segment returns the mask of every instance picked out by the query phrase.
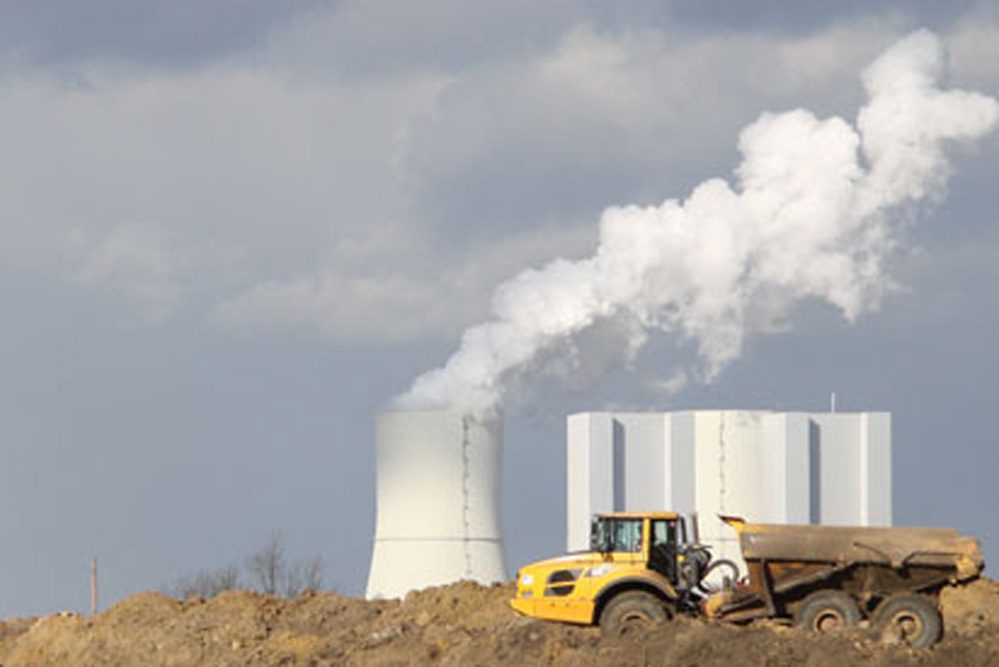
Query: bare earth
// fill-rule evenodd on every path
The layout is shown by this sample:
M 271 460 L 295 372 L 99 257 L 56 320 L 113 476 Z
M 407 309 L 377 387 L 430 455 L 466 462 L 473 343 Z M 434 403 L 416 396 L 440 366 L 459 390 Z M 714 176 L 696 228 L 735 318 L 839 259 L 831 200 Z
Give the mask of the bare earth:
M 244 591 L 227 592 L 209 600 L 194 599 L 182 602 L 158 593 L 138 593 L 93 618 L 75 614 L 57 614 L 40 618 L 10 619 L 0 622 L 0 667 L 174 666 L 189 665 L 247 666 L 410 665 L 732 665 L 801 665 L 812 667 L 851 665 L 931 665 L 971 667 L 999 666 L 999 583 L 984 578 L 961 589 L 947 589 L 942 598 L 946 629 L 943 641 L 931 649 L 913 650 L 870 642 L 859 631 L 852 635 L 818 636 L 768 622 L 742 627 L 681 618 L 632 638 L 604 641 L 597 630 L 535 621 L 519 617 L 507 607 L 512 585 L 484 587 L 466 582 L 412 594 L 404 601 L 368 601 L 328 593 L 306 594 L 287 601 Z

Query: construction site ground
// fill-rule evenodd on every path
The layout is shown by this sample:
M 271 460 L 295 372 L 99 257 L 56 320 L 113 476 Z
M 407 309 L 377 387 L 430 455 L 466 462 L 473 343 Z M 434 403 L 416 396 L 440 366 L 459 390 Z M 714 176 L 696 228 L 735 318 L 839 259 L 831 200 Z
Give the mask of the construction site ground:
M 174 666 L 201 665 L 224 666 L 433 665 L 658 665 L 801 665 L 811 667 L 851 665 L 931 665 L 971 667 L 999 666 L 999 583 L 984 578 L 960 589 L 946 589 L 941 600 L 945 623 L 945 638 L 933 648 L 917 650 L 881 644 L 869 639 L 862 628 L 849 634 L 817 635 L 768 621 L 742 626 L 682 618 L 623 639 L 602 639 L 597 629 L 537 621 L 518 616 L 507 605 L 512 585 L 485 587 L 465 582 L 410 594 L 404 601 L 371 601 L 329 593 L 306 593 L 290 600 L 244 591 L 229 591 L 210 599 L 177 600 L 156 592 L 137 593 L 93 617 L 72 613 L 60 613 L 38 618 L 15 618 L 0 622 L 0 667 Z

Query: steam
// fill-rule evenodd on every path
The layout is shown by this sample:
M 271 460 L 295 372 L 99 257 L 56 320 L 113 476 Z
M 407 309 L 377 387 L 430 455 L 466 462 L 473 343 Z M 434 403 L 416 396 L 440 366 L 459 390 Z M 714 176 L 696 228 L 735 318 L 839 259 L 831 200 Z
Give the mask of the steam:
M 655 207 L 624 206 L 605 209 L 600 221 L 599 245 L 594 256 L 574 262 L 558 258 L 539 270 L 527 270 L 496 288 L 493 305 L 494 319 L 465 330 L 460 347 L 443 367 L 422 374 L 396 402 L 402 408 L 446 408 L 482 415 L 498 409 L 512 385 L 553 352 L 572 349 L 574 337 L 593 326 L 610 320 L 631 332 L 622 352 L 633 357 L 653 331 L 668 332 L 695 343 L 704 379 L 709 381 L 741 353 L 746 336 L 781 329 L 798 303 L 812 298 L 830 303 L 849 320 L 877 307 L 890 283 L 884 268 L 900 224 L 912 216 L 915 205 L 942 197 L 951 168 L 945 151 L 951 144 L 979 139 L 997 127 L 999 102 L 980 93 L 938 89 L 945 54 L 936 35 L 921 29 L 893 45 L 865 70 L 862 77 L 869 99 L 859 112 L 855 126 L 838 117 L 820 119 L 806 109 L 763 114 L 738 137 L 742 161 L 735 170 L 735 186 L 717 177 L 699 184 L 683 202 L 672 198 Z

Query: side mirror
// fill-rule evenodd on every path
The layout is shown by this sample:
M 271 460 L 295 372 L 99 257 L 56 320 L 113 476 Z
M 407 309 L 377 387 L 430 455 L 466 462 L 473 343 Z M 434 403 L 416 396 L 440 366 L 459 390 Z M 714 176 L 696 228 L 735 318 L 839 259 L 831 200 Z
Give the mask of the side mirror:
M 600 551 L 600 546 L 598 543 L 599 538 L 598 531 L 598 523 L 595 517 L 593 517 L 590 523 L 589 546 L 591 551 Z

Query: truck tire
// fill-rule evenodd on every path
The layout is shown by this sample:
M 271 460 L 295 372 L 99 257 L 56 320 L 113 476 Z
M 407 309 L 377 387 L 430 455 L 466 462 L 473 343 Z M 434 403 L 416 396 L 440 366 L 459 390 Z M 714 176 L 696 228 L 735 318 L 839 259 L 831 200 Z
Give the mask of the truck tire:
M 599 622 L 603 636 L 617 637 L 625 635 L 635 631 L 644 629 L 667 620 L 672 616 L 671 612 L 665 604 L 652 594 L 642 591 L 627 591 L 618 594 L 613 597 L 602 611 Z
M 942 622 L 940 614 L 934 602 L 923 596 L 909 593 L 891 595 L 880 603 L 876 609 L 872 621 L 872 627 L 877 638 L 884 643 L 904 644 L 914 648 L 926 648 L 937 642 L 942 634 Z
M 835 590 L 821 590 L 811 594 L 804 599 L 795 616 L 795 625 L 802 628 L 821 633 L 834 632 L 854 627 L 859 623 L 862 617 L 860 610 L 856 602 L 846 592 Z

